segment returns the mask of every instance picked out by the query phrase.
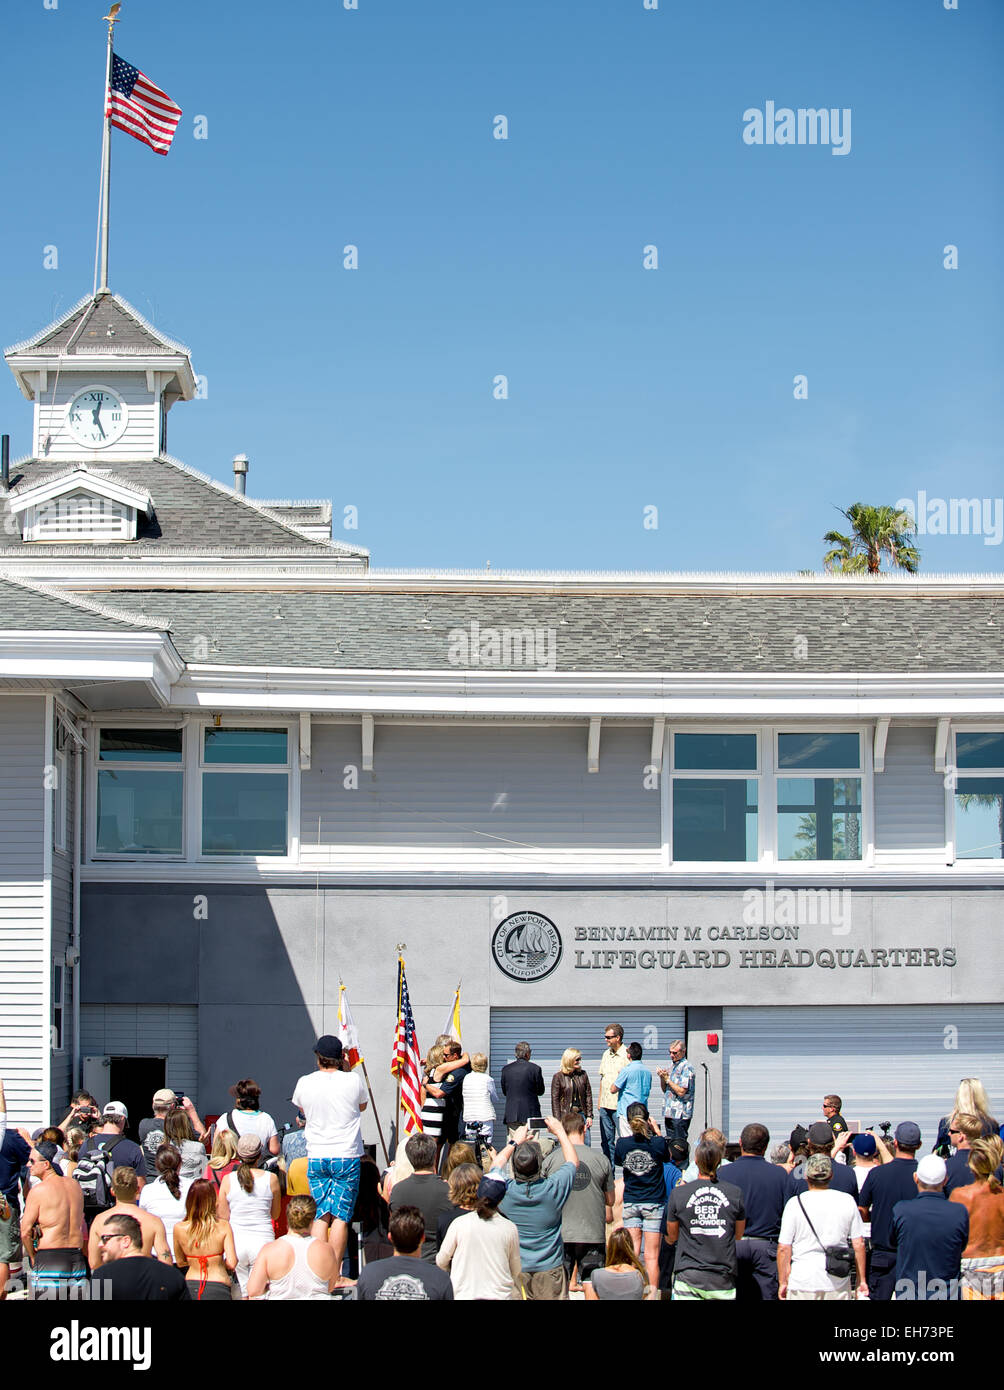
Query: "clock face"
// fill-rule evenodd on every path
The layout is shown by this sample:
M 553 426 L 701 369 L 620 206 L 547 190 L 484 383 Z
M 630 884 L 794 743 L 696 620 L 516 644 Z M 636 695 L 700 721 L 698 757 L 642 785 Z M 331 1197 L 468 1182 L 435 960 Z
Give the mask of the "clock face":
M 67 423 L 71 434 L 78 443 L 92 449 L 100 449 L 117 441 L 123 434 L 127 424 L 128 414 L 126 405 L 115 392 L 105 387 L 93 386 L 77 393 L 71 401 L 67 409 Z

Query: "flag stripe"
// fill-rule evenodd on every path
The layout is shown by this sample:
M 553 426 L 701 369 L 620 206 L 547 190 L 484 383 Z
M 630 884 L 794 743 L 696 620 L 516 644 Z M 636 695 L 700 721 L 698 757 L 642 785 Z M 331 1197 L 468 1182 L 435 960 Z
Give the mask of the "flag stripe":
M 146 144 L 157 153 L 166 154 L 169 150 L 182 113 L 180 108 L 144 74 L 120 57 L 113 54 L 111 83 L 106 93 L 106 114 L 114 126 Z
M 399 959 L 398 986 L 398 1012 L 391 1072 L 399 1081 L 401 1094 L 401 1104 L 405 1114 L 403 1127 L 406 1133 L 419 1132 L 422 1128 L 420 1115 L 421 1105 L 421 1054 L 419 1050 L 406 979 L 403 959 Z

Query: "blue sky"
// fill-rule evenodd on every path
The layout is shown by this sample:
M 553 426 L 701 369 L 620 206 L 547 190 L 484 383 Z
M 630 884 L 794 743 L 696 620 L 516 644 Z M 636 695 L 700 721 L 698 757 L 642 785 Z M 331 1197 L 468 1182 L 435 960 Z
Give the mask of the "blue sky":
M 116 46 L 185 110 L 171 154 L 163 159 L 119 131 L 113 134 L 111 287 L 190 348 L 209 397 L 171 412 L 169 452 L 228 482 L 234 452 L 249 454 L 251 495 L 326 497 L 359 510 L 359 531 L 335 533 L 370 547 L 375 566 L 764 570 L 818 568 L 839 504 L 1003 494 L 1004 254 L 1002 178 L 1004 7 L 998 1 L 822 0 L 660 0 L 656 11 L 637 0 L 361 0 L 348 12 L 339 0 L 217 0 L 191 7 L 125 0 Z M 102 0 L 16 1 L 5 13 L 7 107 L 21 134 L 6 147 L 7 213 L 1 223 L 4 346 L 30 334 L 90 290 L 93 274 L 105 30 Z M 775 106 L 851 109 L 851 148 L 744 144 L 743 111 Z M 919 539 L 924 571 L 1002 570 L 1004 548 L 974 536 Z M 0 417 L 17 456 L 30 448 L 30 410 L 5 372 Z M 659 270 L 642 269 L 643 246 L 658 246 Z M 342 268 L 345 244 L 359 246 L 359 270 Z M 58 246 L 59 270 L 43 270 L 44 246 Z M 944 245 L 958 245 L 959 269 L 943 268 Z M 509 139 L 493 139 L 493 117 L 508 117 Z M 508 377 L 509 399 L 492 398 L 496 375 Z M 208 140 L 194 139 L 195 116 L 208 117 Z M 794 399 L 795 375 L 807 376 L 808 399 Z M 658 529 L 643 527 L 646 506 L 658 507 Z

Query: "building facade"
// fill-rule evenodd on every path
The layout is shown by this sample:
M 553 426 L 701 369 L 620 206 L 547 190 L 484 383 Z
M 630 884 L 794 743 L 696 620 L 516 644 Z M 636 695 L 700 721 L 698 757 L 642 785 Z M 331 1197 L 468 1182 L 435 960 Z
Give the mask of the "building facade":
M 254 1074 L 278 1120 L 318 1033 L 334 1031 L 340 981 L 346 984 L 386 1133 L 394 1117 L 390 1062 L 398 946 L 403 945 L 421 1044 L 443 1028 L 459 981 L 464 1044 L 490 1052 L 494 1074 L 524 1037 L 548 1075 L 571 1045 L 595 1073 L 606 1023 L 619 1020 L 660 1065 L 682 1035 L 698 1074 L 696 1117 L 736 1134 L 752 1118 L 780 1133 L 819 1116 L 822 1094 L 836 1090 L 861 1126 L 913 1117 L 930 1139 L 962 1076 L 980 1076 L 998 1105 L 1004 1095 L 1004 954 L 998 922 L 1004 902 L 1004 582 L 999 578 L 404 572 L 374 570 L 364 549 L 332 540 L 330 503 L 251 500 L 240 462 L 230 488 L 167 454 L 167 412 L 196 394 L 190 356 L 114 295 L 99 295 L 5 355 L 35 415 L 32 456 L 10 463 L 0 494 L 0 731 L 4 826 L 0 841 L 0 1065 L 18 1118 L 33 1124 L 61 1109 L 75 1081 L 139 1106 L 165 1082 L 217 1113 L 237 1077 Z

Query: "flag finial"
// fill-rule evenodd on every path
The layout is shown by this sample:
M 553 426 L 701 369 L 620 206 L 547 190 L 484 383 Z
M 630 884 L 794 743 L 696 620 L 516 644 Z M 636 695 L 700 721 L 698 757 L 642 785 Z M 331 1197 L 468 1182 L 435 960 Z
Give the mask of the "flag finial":
M 111 6 L 108 14 L 102 17 L 109 25 L 109 37 L 113 37 L 114 31 L 113 27 L 119 20 L 119 12 L 121 8 L 121 3 L 116 3 Z

